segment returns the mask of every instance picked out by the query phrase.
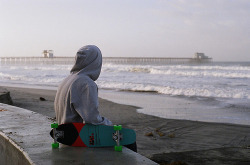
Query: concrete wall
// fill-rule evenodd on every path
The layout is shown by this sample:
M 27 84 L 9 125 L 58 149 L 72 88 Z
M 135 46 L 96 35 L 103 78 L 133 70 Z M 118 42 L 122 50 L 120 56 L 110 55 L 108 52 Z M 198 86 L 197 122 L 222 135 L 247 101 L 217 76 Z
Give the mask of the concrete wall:
M 117 165 L 115 164 L 124 165 L 130 164 L 133 165 L 155 165 L 156 163 L 139 154 L 132 151 L 124 147 L 122 152 L 118 152 L 114 151 L 113 147 L 95 148 L 73 147 L 62 145 L 57 149 L 52 149 L 51 144 L 53 141 L 49 134 L 50 130 L 51 130 L 50 125 L 52 122 L 50 118 L 34 112 L 24 109 L 5 104 L 0 104 L 0 165 L 28 165 L 32 164 L 43 165 L 66 165 L 73 164 L 96 165 Z
M 17 144 L 7 137 L 4 133 L 0 132 L 0 164 L 3 165 L 29 165 L 33 164 L 29 157 L 28 157 L 27 153 L 24 152 Z

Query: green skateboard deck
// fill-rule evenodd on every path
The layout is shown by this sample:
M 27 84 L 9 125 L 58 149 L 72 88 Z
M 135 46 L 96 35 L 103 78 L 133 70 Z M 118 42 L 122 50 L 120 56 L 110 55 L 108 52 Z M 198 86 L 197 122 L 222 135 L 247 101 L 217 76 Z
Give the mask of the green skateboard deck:
M 120 126 L 113 126 L 97 125 L 78 123 L 68 123 L 60 125 L 54 124 L 50 126 L 53 128 L 50 133 L 51 137 L 54 139 L 54 143 L 52 145 L 53 149 L 54 148 L 60 147 L 59 146 L 58 142 L 67 145 L 71 146 L 86 147 L 108 147 L 115 146 L 115 150 L 120 151 L 121 151 L 121 146 L 124 145 L 128 145 L 134 143 L 136 140 L 136 135 L 135 131 L 131 129 L 123 128 Z

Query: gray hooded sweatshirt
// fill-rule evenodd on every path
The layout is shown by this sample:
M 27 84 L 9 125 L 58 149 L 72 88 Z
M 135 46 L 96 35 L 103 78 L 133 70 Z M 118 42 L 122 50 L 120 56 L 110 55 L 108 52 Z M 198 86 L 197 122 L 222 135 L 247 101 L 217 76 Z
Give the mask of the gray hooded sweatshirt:
M 63 81 L 58 88 L 54 104 L 57 122 L 60 124 L 73 122 L 90 123 L 96 125 L 112 125 L 112 122 L 105 118 L 99 115 L 98 106 L 99 106 L 98 97 L 98 89 L 96 83 L 93 81 L 97 80 L 100 74 L 102 65 L 102 56 L 101 52 L 98 47 L 92 45 L 88 45 L 79 49 L 76 55 L 75 60 L 75 64 L 71 70 L 71 74 L 66 78 Z

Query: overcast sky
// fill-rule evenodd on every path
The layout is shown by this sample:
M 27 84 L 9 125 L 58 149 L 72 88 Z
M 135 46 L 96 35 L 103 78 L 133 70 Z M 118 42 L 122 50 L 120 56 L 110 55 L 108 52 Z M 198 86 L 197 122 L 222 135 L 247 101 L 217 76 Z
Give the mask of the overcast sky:
M 97 45 L 101 50 L 105 57 L 119 56 L 124 57 L 192 57 L 195 52 L 203 52 L 215 60 L 246 61 L 250 61 L 250 0 L 0 0 L 0 56 L 42 56 L 42 51 L 46 49 L 53 49 L 55 56 L 74 56 L 77 50 L 82 46 L 89 44 Z

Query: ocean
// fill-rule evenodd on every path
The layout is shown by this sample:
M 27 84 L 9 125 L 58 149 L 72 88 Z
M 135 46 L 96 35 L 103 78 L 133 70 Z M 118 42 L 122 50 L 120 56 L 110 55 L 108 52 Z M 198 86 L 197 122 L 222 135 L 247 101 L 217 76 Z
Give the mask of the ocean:
M 225 122 L 250 125 L 250 62 L 219 62 L 192 64 L 172 64 L 162 65 L 148 64 L 144 65 L 136 64 L 119 64 L 110 62 L 108 63 L 103 63 L 102 71 L 100 77 L 96 82 L 100 90 L 107 93 L 102 96 L 107 97 L 108 93 L 117 91 L 121 93 L 121 91 L 128 93 L 133 93 L 133 97 L 150 97 L 153 104 L 155 98 L 159 97 L 163 98 L 161 103 L 157 104 L 161 107 L 155 110 L 151 107 L 150 112 L 146 112 L 147 107 L 142 108 L 139 112 L 166 118 L 176 118 L 181 119 L 196 120 L 200 121 L 199 115 L 194 116 L 197 111 L 206 112 L 207 108 L 201 108 L 203 103 L 210 107 L 209 111 L 215 115 L 221 114 L 222 118 L 211 120 L 213 122 Z M 34 87 L 56 89 L 60 83 L 69 73 L 72 65 L 66 64 L 62 65 L 54 64 L 44 64 L 29 64 L 24 65 L 16 64 L 0 64 L 0 85 Z M 194 112 L 188 115 L 193 115 L 193 118 L 187 117 L 188 114 L 176 117 L 177 112 L 173 117 L 166 114 L 168 107 L 164 107 L 164 98 L 187 100 L 199 103 L 201 109 Z M 234 116 L 227 117 L 227 114 L 237 114 L 237 121 L 232 121 Z M 144 106 L 140 104 L 135 106 Z M 211 121 L 202 119 L 202 121 Z

